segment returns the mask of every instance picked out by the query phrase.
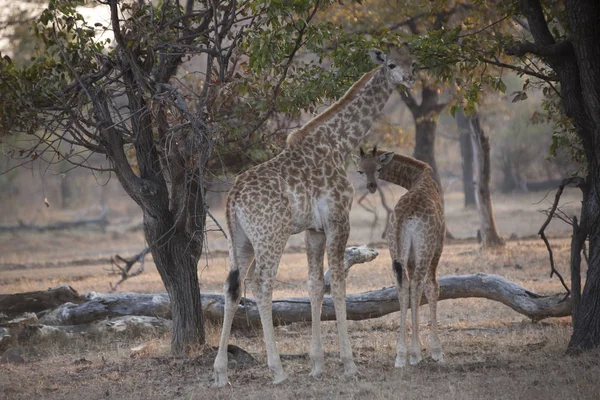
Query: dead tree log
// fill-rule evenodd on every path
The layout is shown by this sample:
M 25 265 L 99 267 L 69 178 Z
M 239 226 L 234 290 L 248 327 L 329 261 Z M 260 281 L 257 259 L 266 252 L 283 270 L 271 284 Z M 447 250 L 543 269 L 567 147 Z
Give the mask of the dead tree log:
M 57 325 L 32 324 L 21 327 L 16 333 L 19 343 L 23 343 L 27 342 L 34 343 L 39 342 L 39 340 L 65 337 L 67 338 L 82 335 L 98 337 L 117 334 L 122 334 L 132 337 L 145 336 L 143 335 L 154 336 L 164 334 L 170 331 L 172 323 L 171 320 L 149 316 L 138 316 L 129 315 L 108 319 L 102 319 L 89 324 L 81 325 Z
M 40 312 L 46 310 L 55 308 L 67 302 L 76 304 L 80 304 L 88 301 L 85 297 L 80 295 L 70 286 L 63 285 L 44 291 L 39 291 L 11 294 L 0 294 L 0 313 L 4 314 L 11 318 L 26 312 Z
M 503 277 L 497 275 L 480 273 L 472 275 L 452 276 L 439 277 L 440 300 L 467 298 L 483 298 L 498 301 L 535 321 L 551 317 L 562 317 L 571 315 L 571 299 L 562 294 L 547 296 L 538 295 Z M 39 323 L 49 325 L 78 325 L 90 323 L 96 320 L 128 315 L 146 315 L 170 319 L 170 303 L 167 294 L 149 294 L 127 293 L 110 294 L 90 293 L 88 302 L 78 305 L 67 303 L 41 316 Z M 346 297 L 348 320 L 361 320 L 380 317 L 399 310 L 396 287 L 391 287 L 359 294 L 351 294 Z M 287 325 L 295 322 L 310 321 L 311 317 L 309 297 L 273 299 L 273 317 L 275 325 Z M 260 326 L 258 309 L 254 300 L 243 297 L 235 317 L 234 325 L 239 327 L 250 326 Z M 219 294 L 204 293 L 202 297 L 203 312 L 206 318 L 216 323 L 221 323 L 224 309 L 224 297 Z M 326 295 L 323 304 L 322 320 L 335 320 L 335 313 L 332 298 Z M 420 304 L 427 304 L 424 296 Z

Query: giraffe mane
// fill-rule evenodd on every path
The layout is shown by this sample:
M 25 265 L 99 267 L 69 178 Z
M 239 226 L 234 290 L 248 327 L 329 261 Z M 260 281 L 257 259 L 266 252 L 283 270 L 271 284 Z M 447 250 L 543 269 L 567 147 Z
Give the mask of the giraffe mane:
M 426 170 L 432 170 L 432 167 L 428 164 L 412 157 L 397 153 L 394 153 L 392 159 L 392 163 L 396 163 L 395 162 L 409 165 L 419 169 Z M 377 149 L 376 151 L 376 155 L 379 156 L 387 152 L 387 150 L 383 150 Z
M 375 73 L 380 68 L 375 68 L 375 69 L 363 75 L 356 83 L 352 85 L 344 95 L 322 113 L 315 117 L 300 128 L 288 135 L 287 140 L 286 140 L 289 147 L 297 143 L 315 128 L 328 120 L 338 112 L 338 109 L 346 105 L 353 99 L 355 94 L 367 84 Z

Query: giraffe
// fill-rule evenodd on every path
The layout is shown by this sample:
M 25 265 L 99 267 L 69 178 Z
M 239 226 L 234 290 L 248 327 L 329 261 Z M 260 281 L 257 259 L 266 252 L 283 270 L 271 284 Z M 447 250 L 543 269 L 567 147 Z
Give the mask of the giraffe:
M 347 157 L 366 135 L 372 123 L 381 112 L 396 85 L 413 86 L 412 61 L 408 47 L 405 45 L 386 54 L 380 50 L 370 50 L 370 56 L 380 66 L 362 76 L 339 100 L 321 114 L 287 137 L 287 147 L 275 157 L 239 175 L 228 195 L 226 203 L 226 217 L 230 238 L 229 243 L 230 271 L 224 286 L 226 294 L 223 324 L 218 352 L 214 363 L 215 387 L 227 386 L 227 349 L 233 317 L 240 300 L 240 284 L 250 269 L 249 285 L 256 299 L 262 324 L 268 365 L 274 376 L 274 384 L 286 379 L 276 347 L 272 318 L 272 286 L 283 250 L 290 235 L 304 231 L 308 262 L 308 290 L 311 303 L 312 335 L 310 353 L 312 364 L 311 376 L 318 377 L 323 373 L 324 359 L 321 338 L 321 312 L 324 293 L 323 260 L 326 251 L 331 273 L 331 289 L 336 315 L 340 353 L 346 376 L 351 377 L 357 373 L 347 330 L 345 299 L 345 272 L 343 266 L 344 251 L 350 230 L 349 216 L 354 190 L 347 176 L 344 166 Z
M 439 188 L 431 175 L 433 169 L 427 164 L 407 156 L 379 150 L 375 146 L 372 151 L 366 153 L 360 148 L 360 156 L 353 154 L 358 172 L 366 178 L 368 191 L 372 193 L 376 191 L 378 178 L 404 187 L 409 191 L 399 199 L 391 215 L 387 237 L 393 268 L 396 278 L 401 315 L 395 367 L 402 368 L 406 365 L 407 354 L 406 337 L 406 321 L 409 298 L 412 318 L 412 336 L 410 352 L 410 365 L 417 365 L 421 360 L 421 346 L 419 336 L 419 317 L 418 308 L 423 288 L 430 307 L 431 321 L 430 350 L 432 358 L 437 361 L 443 361 L 444 356 L 439 338 L 437 320 L 437 303 L 439 295 L 439 285 L 436 278 L 436 270 L 442 252 L 445 233 L 445 222 L 443 204 Z

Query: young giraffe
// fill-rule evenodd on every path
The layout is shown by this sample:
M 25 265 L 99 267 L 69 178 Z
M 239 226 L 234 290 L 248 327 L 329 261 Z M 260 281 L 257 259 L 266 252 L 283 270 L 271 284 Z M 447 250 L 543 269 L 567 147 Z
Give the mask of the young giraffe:
M 409 191 L 399 199 L 391 216 L 387 237 L 393 268 L 396 278 L 401 311 L 400 327 L 395 366 L 400 369 L 405 366 L 407 357 L 406 334 L 406 320 L 409 297 L 412 319 L 412 336 L 410 352 L 410 362 L 413 366 L 421 361 L 421 346 L 419 338 L 419 317 L 418 308 L 423 288 L 430 307 L 431 323 L 430 349 L 432 358 L 437 361 L 443 361 L 443 354 L 437 326 L 437 304 L 439 293 L 439 287 L 436 277 L 436 270 L 442 252 L 445 233 L 445 222 L 443 204 L 439 189 L 431 175 L 432 169 L 429 165 L 416 159 L 391 152 L 379 151 L 374 147 L 371 152 L 366 153 L 360 148 L 360 156 L 352 155 L 358 170 L 367 180 L 367 188 L 372 194 L 377 190 L 377 178 L 404 187 Z
M 324 292 L 323 261 L 326 250 L 331 274 L 331 289 L 335 307 L 341 359 L 347 376 L 356 375 L 356 369 L 347 332 L 343 259 L 350 228 L 349 215 L 354 191 L 344 168 L 345 159 L 366 135 L 374 120 L 379 115 L 396 85 L 411 86 L 414 82 L 411 57 L 406 45 L 386 55 L 381 50 L 371 50 L 371 57 L 381 66 L 366 74 L 336 103 L 288 137 L 287 146 L 279 155 L 239 175 L 228 195 L 226 206 L 226 216 L 229 233 L 230 272 L 224 287 L 226 298 L 223 325 L 218 353 L 214 362 L 215 386 L 222 387 L 228 384 L 227 371 L 227 349 L 232 321 L 240 299 L 240 284 L 244 279 L 254 258 L 249 285 L 257 301 L 266 345 L 268 366 L 274 374 L 274 382 L 278 383 L 286 379 L 276 347 L 272 319 L 272 287 L 283 250 L 290 235 L 304 231 L 308 258 L 308 290 L 311 303 L 312 335 L 310 354 L 312 362 L 311 376 L 322 375 L 324 362 L 320 326 L 322 303 Z

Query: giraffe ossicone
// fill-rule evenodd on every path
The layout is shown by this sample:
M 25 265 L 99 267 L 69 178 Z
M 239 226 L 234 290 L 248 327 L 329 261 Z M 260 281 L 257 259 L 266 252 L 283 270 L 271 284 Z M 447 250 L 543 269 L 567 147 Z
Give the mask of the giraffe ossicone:
M 407 309 L 410 301 L 412 321 L 412 336 L 409 359 L 411 364 L 416 365 L 422 360 L 419 333 L 419 306 L 423 288 L 429 304 L 431 321 L 430 350 L 432 358 L 437 361 L 443 361 L 444 357 L 438 331 L 437 316 L 437 304 L 439 296 L 439 286 L 436 275 L 438 263 L 442 253 L 445 234 L 445 220 L 443 203 L 439 188 L 431 175 L 432 168 L 427 164 L 410 157 L 379 150 L 374 147 L 372 151 L 364 152 L 361 147 L 359 155 L 352 154 L 358 170 L 367 181 L 367 188 L 373 194 L 377 188 L 377 178 L 406 188 L 408 192 L 399 199 L 390 218 L 389 228 L 386 234 L 394 272 L 397 281 L 398 297 L 400 304 L 400 325 L 395 366 L 401 368 L 405 366 L 407 357 L 406 332 Z
M 374 121 L 381 113 L 394 88 L 400 85 L 409 86 L 413 84 L 412 61 L 406 45 L 385 54 L 379 50 L 370 51 L 371 56 L 380 66 L 366 74 L 353 85 L 341 99 L 288 137 L 288 146 L 277 156 L 239 175 L 228 195 L 226 205 L 226 215 L 229 234 L 230 273 L 225 285 L 226 296 L 223 325 L 218 353 L 214 362 L 215 386 L 222 387 L 228 385 L 227 368 L 227 348 L 234 314 L 237 309 L 240 298 L 239 286 L 250 270 L 249 285 L 256 299 L 263 329 L 268 365 L 274 375 L 274 383 L 287 379 L 276 348 L 272 318 L 272 287 L 282 253 L 290 235 L 304 231 L 308 260 L 308 290 L 311 303 L 312 335 L 310 353 L 312 364 L 311 377 L 323 374 L 324 360 L 321 336 L 321 310 L 324 293 L 323 260 L 326 251 L 331 273 L 331 289 L 336 315 L 341 359 L 347 376 L 354 376 L 357 372 L 349 339 L 346 320 L 344 254 L 350 228 L 349 217 L 354 191 L 344 168 L 345 160 L 365 137 Z

